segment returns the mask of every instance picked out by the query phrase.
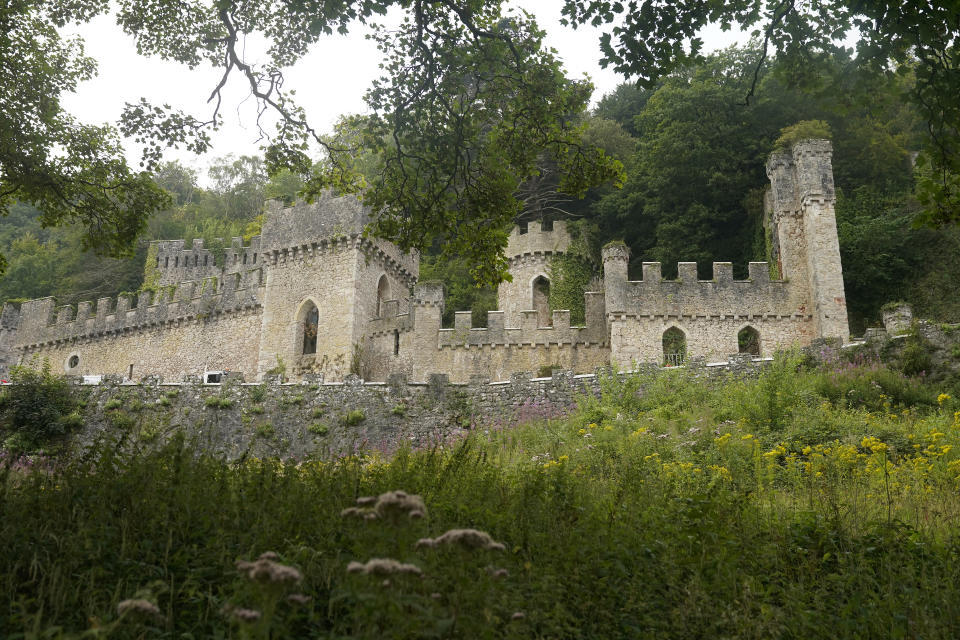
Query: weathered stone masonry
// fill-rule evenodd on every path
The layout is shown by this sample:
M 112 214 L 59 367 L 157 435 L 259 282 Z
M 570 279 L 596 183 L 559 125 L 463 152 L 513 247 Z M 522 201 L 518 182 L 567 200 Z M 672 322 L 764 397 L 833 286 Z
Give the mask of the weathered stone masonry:
M 133 379 L 148 375 L 176 381 L 212 370 L 231 370 L 251 381 L 282 369 L 292 379 L 343 380 L 351 371 L 381 382 L 396 374 L 421 383 L 434 374 L 446 374 L 451 381 L 508 380 L 516 372 L 556 367 L 584 374 L 606 364 L 629 369 L 642 362 L 680 362 L 692 356 L 720 362 L 741 351 L 764 357 L 785 346 L 806 345 L 818 338 L 849 339 L 835 216 L 830 142 L 813 140 L 773 154 L 766 166 L 772 186 L 765 200 L 776 265 L 750 263 L 748 281 L 734 281 L 731 263 L 714 262 L 712 280 L 698 280 L 696 263 L 680 263 L 677 280 L 663 281 L 659 262 L 643 263 L 641 280 L 629 280 L 629 248 L 614 243 L 603 250 L 603 288 L 586 294 L 585 326 L 571 326 L 569 311 L 549 310 L 550 260 L 568 248 L 570 240 L 562 220 L 545 229 L 537 221 L 511 234 L 507 250 L 513 280 L 500 286 L 498 311 L 489 313 L 486 328 L 472 327 L 470 312 L 457 312 L 452 329 L 441 326 L 445 295 L 439 283 L 418 282 L 419 258 L 385 242 L 363 236 L 370 215 L 355 198 L 326 196 L 313 205 L 269 205 L 262 234 L 245 245 L 236 237 L 227 248 L 205 248 L 202 242 L 162 241 L 151 251 L 154 291 L 56 310 L 51 298 L 4 306 L 0 328 L 0 357 L 6 364 L 50 362 L 53 368 L 71 374 L 118 374 Z

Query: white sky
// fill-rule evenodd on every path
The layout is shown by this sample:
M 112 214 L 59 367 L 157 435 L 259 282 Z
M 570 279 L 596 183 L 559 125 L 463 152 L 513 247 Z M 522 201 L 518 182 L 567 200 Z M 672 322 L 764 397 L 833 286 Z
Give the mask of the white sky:
M 89 124 L 117 123 L 125 102 L 136 102 L 142 97 L 155 104 L 169 104 L 202 120 L 209 119 L 213 107 L 205 102 L 222 74 L 221 70 L 206 66 L 192 71 L 185 66 L 138 55 L 132 40 L 116 25 L 112 16 L 106 14 L 72 31 L 85 39 L 87 54 L 99 62 L 99 75 L 80 86 L 75 94 L 64 96 L 63 104 L 66 110 Z M 309 121 L 318 131 L 329 131 L 340 114 L 363 112 L 365 108 L 362 98 L 371 81 L 379 76 L 380 55 L 373 42 L 363 37 L 364 30 L 356 28 L 345 36 L 332 35 L 320 41 L 306 57 L 285 73 L 285 90 L 295 89 L 297 102 L 304 107 Z M 546 44 L 556 49 L 565 66 L 568 77 L 581 77 L 585 72 L 595 84 L 594 103 L 624 80 L 610 69 L 601 69 L 599 43 L 601 31 L 586 25 L 575 30 L 560 25 L 560 0 L 521 0 L 513 3 L 530 11 L 547 34 Z M 213 150 L 204 157 L 182 150 L 168 150 L 165 157 L 199 169 L 202 181 L 210 158 L 231 154 L 260 154 L 253 99 L 248 99 L 241 77 L 234 73 L 223 94 L 223 126 L 212 134 Z M 708 51 L 726 47 L 745 38 L 713 27 L 702 34 Z M 130 141 L 124 141 L 132 167 L 139 163 L 139 149 Z M 272 133 L 272 123 L 264 128 Z

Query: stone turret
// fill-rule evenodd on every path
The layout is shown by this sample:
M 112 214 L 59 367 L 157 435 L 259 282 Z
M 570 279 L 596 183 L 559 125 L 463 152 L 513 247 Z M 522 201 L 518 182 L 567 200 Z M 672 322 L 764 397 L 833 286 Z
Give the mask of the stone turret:
M 771 182 L 771 191 L 767 199 L 767 206 L 774 229 L 782 276 L 793 283 L 792 292 L 802 305 L 805 298 L 812 307 L 804 310 L 813 314 L 817 337 L 849 339 L 849 331 L 835 214 L 835 193 L 832 169 L 832 144 L 826 140 L 805 140 L 795 144 L 790 152 L 775 152 L 767 162 L 767 172 Z
M 498 307 L 503 313 L 507 327 L 520 327 L 522 311 L 537 311 L 537 321 L 540 326 L 551 326 L 552 318 L 549 306 L 550 274 L 550 262 L 553 256 L 564 253 L 570 247 L 570 238 L 565 221 L 555 221 L 551 229 L 547 229 L 538 221 L 529 222 L 525 231 L 516 226 L 510 235 L 506 252 L 513 281 L 502 283 L 498 289 Z

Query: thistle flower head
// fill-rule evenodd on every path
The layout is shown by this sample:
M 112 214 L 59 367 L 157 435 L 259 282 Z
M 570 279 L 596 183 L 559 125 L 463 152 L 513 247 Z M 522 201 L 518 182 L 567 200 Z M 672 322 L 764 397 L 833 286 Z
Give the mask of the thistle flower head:
M 444 545 L 457 545 L 468 549 L 505 550 L 505 546 L 493 540 L 490 535 L 485 532 L 473 529 L 452 529 L 434 539 L 426 538 L 420 539 L 416 544 L 417 548 L 426 547 L 435 548 Z
M 231 615 L 236 621 L 244 623 L 255 623 L 260 619 L 261 615 L 259 611 L 251 609 L 236 608 L 231 610 Z
M 347 569 L 347 573 L 361 573 L 368 575 L 384 576 L 405 574 L 418 576 L 422 575 L 421 569 L 415 565 L 411 564 L 402 563 L 396 560 L 388 558 L 374 558 L 365 563 L 353 561 L 348 564 Z
M 313 599 L 311 597 L 303 594 L 295 593 L 287 596 L 286 600 L 292 604 L 305 605 Z
M 292 584 L 299 583 L 302 577 L 301 573 L 293 567 L 274 562 L 279 556 L 273 552 L 265 552 L 255 562 L 241 561 L 236 561 L 236 568 L 250 580 L 261 583 L 284 584 Z
M 357 506 L 346 508 L 341 511 L 341 517 L 357 517 L 365 520 L 384 519 L 396 522 L 404 518 L 417 519 L 425 517 L 427 513 L 425 505 L 421 497 L 417 495 L 411 495 L 399 490 L 384 493 L 376 497 L 362 497 L 357 499 Z
M 148 616 L 146 617 L 160 616 L 160 611 L 158 607 L 150 601 L 143 599 L 126 599 L 117 604 L 117 613 L 121 616 L 128 614 Z

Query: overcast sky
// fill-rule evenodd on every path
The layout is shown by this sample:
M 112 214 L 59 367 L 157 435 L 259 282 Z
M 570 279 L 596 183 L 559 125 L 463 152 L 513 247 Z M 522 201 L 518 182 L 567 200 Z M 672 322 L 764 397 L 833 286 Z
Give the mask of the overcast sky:
M 138 55 L 131 38 L 123 33 L 108 14 L 70 31 L 85 38 L 87 54 L 97 60 L 100 72 L 96 78 L 81 85 L 77 93 L 63 97 L 64 108 L 86 123 L 117 122 L 125 102 L 137 102 L 141 96 L 156 104 L 169 104 L 201 119 L 208 119 L 213 109 L 206 102 L 222 71 L 208 67 L 191 70 L 181 65 Z M 380 73 L 378 66 L 381 58 L 373 42 L 364 38 L 364 31 L 356 27 L 346 36 L 329 36 L 316 45 L 309 55 L 285 73 L 285 90 L 296 89 L 296 100 L 303 106 L 312 125 L 320 131 L 328 131 L 340 114 L 364 112 L 363 93 Z M 560 25 L 560 0 L 523 1 L 514 3 L 533 13 L 538 23 L 547 33 L 546 43 L 557 50 L 569 77 L 579 77 L 586 73 L 595 84 L 594 103 L 624 80 L 612 71 L 600 68 L 599 31 L 586 25 L 575 30 Z M 222 110 L 224 124 L 212 137 L 214 150 L 206 156 L 198 157 L 186 151 L 168 151 L 165 159 L 179 159 L 183 164 L 201 169 L 201 180 L 211 156 L 260 154 L 253 99 L 249 99 L 239 75 L 234 74 L 225 92 Z M 725 47 L 737 42 L 737 35 L 712 29 L 703 34 L 708 51 Z M 128 156 L 134 167 L 139 160 L 139 149 L 127 141 Z M 257 44 L 248 43 L 248 54 Z

